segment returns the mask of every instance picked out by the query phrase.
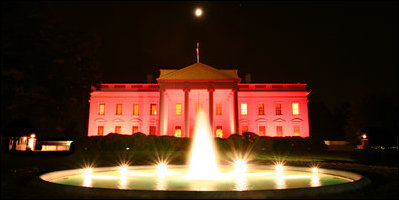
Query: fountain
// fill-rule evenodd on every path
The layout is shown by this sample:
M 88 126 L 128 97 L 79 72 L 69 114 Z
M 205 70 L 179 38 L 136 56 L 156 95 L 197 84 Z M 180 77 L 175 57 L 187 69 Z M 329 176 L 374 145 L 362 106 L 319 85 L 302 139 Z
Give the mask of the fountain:
M 93 168 L 58 171 L 44 174 L 40 176 L 41 180 L 57 184 L 57 186 L 64 187 L 78 186 L 86 189 L 91 188 L 101 193 L 101 189 L 114 189 L 114 195 L 119 196 L 123 194 L 138 195 L 144 192 L 147 197 L 180 197 L 185 194 L 187 198 L 193 197 L 197 199 L 200 195 L 207 198 L 256 197 L 271 197 L 276 196 L 314 195 L 340 192 L 352 190 L 365 186 L 370 182 L 367 178 L 355 173 L 350 172 L 326 169 L 286 166 L 279 162 L 275 166 L 265 165 L 248 166 L 245 160 L 237 159 L 232 166 L 218 165 L 218 160 L 216 150 L 205 113 L 200 110 L 195 124 L 193 141 L 190 152 L 189 165 L 185 166 L 167 165 L 167 163 L 159 163 L 155 166 L 129 166 Z
M 206 120 L 207 120 L 206 116 L 203 110 L 199 110 L 194 130 L 194 141 L 191 150 L 190 158 L 189 167 L 187 174 L 185 177 L 187 179 L 204 180 L 208 179 L 209 180 L 219 179 L 220 175 L 217 163 L 215 148 L 213 142 L 211 134 L 211 130 Z

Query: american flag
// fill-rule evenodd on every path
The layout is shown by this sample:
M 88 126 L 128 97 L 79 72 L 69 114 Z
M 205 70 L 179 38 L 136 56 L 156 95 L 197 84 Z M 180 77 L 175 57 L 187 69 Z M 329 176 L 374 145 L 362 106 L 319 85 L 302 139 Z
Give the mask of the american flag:
M 197 54 L 197 63 L 199 63 L 199 42 L 197 42 L 197 46 L 196 50 Z

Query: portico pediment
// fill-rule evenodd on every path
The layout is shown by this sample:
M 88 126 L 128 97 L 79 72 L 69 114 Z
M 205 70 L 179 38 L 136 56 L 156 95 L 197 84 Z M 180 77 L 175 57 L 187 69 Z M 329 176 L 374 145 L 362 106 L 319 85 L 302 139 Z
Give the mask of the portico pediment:
M 168 69 L 161 69 L 160 72 L 160 76 L 157 81 L 183 80 L 219 80 L 228 80 L 239 79 L 236 69 L 222 69 L 220 70 L 207 65 L 202 63 L 196 63 L 181 69 L 176 70 Z

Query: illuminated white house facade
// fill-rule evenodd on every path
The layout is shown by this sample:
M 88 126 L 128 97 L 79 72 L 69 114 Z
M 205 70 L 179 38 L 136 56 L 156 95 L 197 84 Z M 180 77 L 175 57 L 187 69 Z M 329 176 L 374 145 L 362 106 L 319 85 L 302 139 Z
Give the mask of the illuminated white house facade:
M 157 84 L 102 84 L 91 92 L 90 105 L 88 136 L 102 136 L 112 133 L 130 135 L 139 132 L 149 135 L 166 135 L 180 137 L 192 137 L 197 112 L 200 108 L 206 112 L 215 137 L 226 138 L 235 133 L 253 132 L 260 136 L 281 137 L 297 136 L 302 137 L 309 137 L 308 102 L 307 96 L 309 92 L 306 88 L 306 84 L 283 84 L 251 83 L 241 84 L 236 69 L 217 69 L 199 62 L 181 69 L 160 69 L 160 75 L 157 79 Z

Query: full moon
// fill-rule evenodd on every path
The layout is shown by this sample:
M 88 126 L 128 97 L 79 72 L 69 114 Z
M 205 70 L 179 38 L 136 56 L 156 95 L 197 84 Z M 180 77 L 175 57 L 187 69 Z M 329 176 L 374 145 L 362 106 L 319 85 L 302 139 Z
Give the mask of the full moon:
M 195 15 L 198 17 L 202 15 L 202 10 L 199 8 L 198 7 L 195 11 Z

